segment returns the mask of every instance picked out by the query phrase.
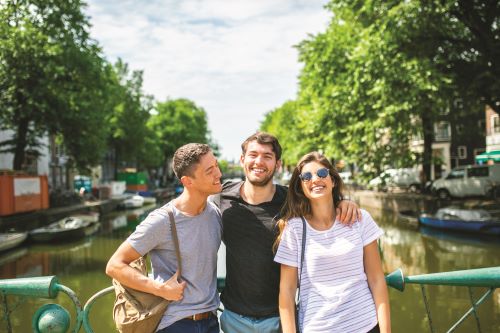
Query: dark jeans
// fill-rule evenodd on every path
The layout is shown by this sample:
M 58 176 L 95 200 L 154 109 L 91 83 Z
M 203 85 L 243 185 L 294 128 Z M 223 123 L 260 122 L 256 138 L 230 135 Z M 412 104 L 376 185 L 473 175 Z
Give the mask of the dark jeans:
M 380 333 L 379 325 L 378 324 L 373 328 L 367 333 Z
M 165 328 L 164 328 L 156 333 L 220 333 L 218 320 L 216 316 L 212 316 L 211 318 L 195 321 L 188 319 L 184 319 L 180 320 Z

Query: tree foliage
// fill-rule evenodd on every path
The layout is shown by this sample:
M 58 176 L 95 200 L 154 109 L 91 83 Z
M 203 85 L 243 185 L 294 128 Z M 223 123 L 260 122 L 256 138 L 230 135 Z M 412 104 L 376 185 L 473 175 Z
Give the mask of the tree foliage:
M 309 144 L 310 140 L 302 134 L 305 129 L 300 127 L 303 125 L 299 123 L 296 116 L 299 111 L 299 103 L 296 101 L 287 101 L 282 106 L 275 109 L 266 114 L 264 120 L 261 124 L 261 130 L 268 132 L 279 138 L 283 150 L 282 155 L 282 159 L 285 165 L 291 165 L 295 164 L 303 151 L 307 151 L 310 146 Z
M 143 83 L 143 71 L 130 71 L 127 64 L 119 59 L 113 67 L 109 69 L 109 90 L 108 101 L 111 112 L 107 121 L 109 128 L 109 145 L 115 154 L 115 164 L 116 168 L 123 166 L 150 166 L 156 164 L 160 161 L 157 157 L 158 151 L 157 143 L 151 130 L 148 128 L 147 123 L 154 105 L 152 97 L 145 94 L 142 89 Z
M 148 120 L 148 126 L 153 133 L 159 143 L 163 165 L 166 166 L 167 161 L 172 157 L 177 148 L 183 145 L 191 142 L 204 143 L 209 143 L 209 134 L 207 122 L 207 115 L 203 108 L 199 107 L 193 102 L 187 99 L 170 99 L 164 102 L 158 102 L 155 107 L 156 113 Z
M 105 147 L 106 132 L 104 120 L 106 116 L 105 97 L 104 61 L 97 43 L 91 40 L 88 33 L 89 22 L 82 12 L 83 3 L 78 0 L 69 1 L 55 0 L 16 0 L 0 3 L 0 120 L 2 129 L 12 129 L 15 133 L 13 139 L 3 143 L 4 151 L 14 152 L 14 169 L 21 169 L 26 150 L 37 150 L 37 138 L 44 134 L 62 134 L 64 142 L 71 159 L 77 167 L 85 167 L 96 163 L 100 158 Z
M 266 115 L 261 127 L 278 134 L 284 146 L 292 150 L 291 160 L 310 150 L 321 150 L 330 157 L 354 161 L 368 171 L 376 172 L 389 164 L 396 167 L 413 165 L 418 160 L 429 176 L 432 156 L 433 126 L 440 113 L 459 97 L 470 105 L 479 99 L 491 105 L 496 103 L 499 76 L 496 67 L 499 60 L 498 5 L 490 1 L 427 1 L 421 0 L 391 1 L 332 0 L 326 8 L 334 14 L 326 31 L 310 37 L 298 45 L 299 59 L 304 65 L 299 77 L 300 87 L 293 112 L 287 112 L 290 101 Z M 410 140 L 417 134 L 424 139 L 424 154 L 416 154 L 410 150 Z M 477 45 L 482 37 L 484 41 L 481 47 Z M 490 85 L 493 89 L 485 89 L 484 84 Z M 463 41 L 454 45 L 453 40 Z M 473 12 L 467 15 L 465 8 Z
M 180 145 L 190 142 L 209 142 L 217 155 L 219 148 L 208 131 L 205 111 L 187 99 L 170 100 L 155 105 L 152 97 L 143 92 L 143 72 L 129 69 L 128 65 L 120 59 L 112 66 L 102 55 L 98 43 L 89 37 L 89 21 L 82 11 L 85 2 L 78 0 L 14 0 L 0 3 L 0 130 L 11 129 L 15 133 L 12 138 L 0 143 L 0 152 L 10 152 L 14 154 L 14 169 L 22 169 L 26 151 L 35 154 L 40 150 L 39 138 L 53 134 L 58 144 L 63 145 L 69 158 L 68 169 L 74 166 L 82 170 L 100 163 L 106 151 L 112 151 L 115 157 L 115 169 L 126 166 L 141 168 L 153 168 L 164 166 L 167 160 Z
M 433 66 L 442 75 L 452 75 L 455 89 L 460 92 L 461 98 L 476 100 L 488 105 L 500 113 L 500 2 L 496 0 L 447 0 L 443 1 L 415 0 L 404 7 L 404 14 L 401 24 L 405 26 L 407 33 L 399 36 L 402 51 L 410 56 L 420 59 L 432 59 Z

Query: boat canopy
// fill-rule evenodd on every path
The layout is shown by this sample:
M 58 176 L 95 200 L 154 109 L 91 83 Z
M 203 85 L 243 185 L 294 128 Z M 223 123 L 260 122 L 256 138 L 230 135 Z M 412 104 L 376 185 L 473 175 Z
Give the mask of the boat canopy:
M 442 208 L 437 211 L 436 216 L 438 219 L 449 220 L 476 221 L 488 221 L 492 218 L 488 211 L 480 209 L 463 209 L 452 207 L 445 207 L 447 208 Z
M 495 162 L 500 162 L 500 150 L 496 150 L 494 151 L 486 152 L 476 156 L 475 158 L 476 162 L 481 163 L 487 162 L 487 161 L 491 160 Z

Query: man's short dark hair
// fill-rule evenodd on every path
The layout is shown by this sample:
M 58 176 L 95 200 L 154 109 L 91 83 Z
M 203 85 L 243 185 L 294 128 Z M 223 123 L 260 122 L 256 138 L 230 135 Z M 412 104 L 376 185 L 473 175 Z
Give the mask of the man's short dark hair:
M 241 146 L 243 155 L 245 155 L 249 142 L 256 141 L 260 144 L 267 144 L 272 146 L 272 149 L 276 156 L 276 160 L 280 160 L 281 158 L 282 149 L 277 138 L 269 133 L 263 132 L 256 132 L 250 136 L 243 142 Z
M 189 143 L 178 148 L 174 154 L 173 158 L 172 167 L 175 174 L 179 179 L 184 176 L 189 176 L 193 177 L 194 173 L 195 165 L 199 163 L 202 157 L 211 151 L 211 148 L 207 144 L 195 143 Z

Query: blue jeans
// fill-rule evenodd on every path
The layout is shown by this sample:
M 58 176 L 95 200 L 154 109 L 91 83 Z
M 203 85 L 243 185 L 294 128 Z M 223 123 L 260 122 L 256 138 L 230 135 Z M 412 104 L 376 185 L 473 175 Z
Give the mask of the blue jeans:
M 271 317 L 259 318 L 243 316 L 233 312 L 225 309 L 220 317 L 222 331 L 226 333 L 277 333 L 281 332 L 280 323 L 279 317 Z
M 160 330 L 155 333 L 220 333 L 218 320 L 216 316 L 212 316 L 211 318 L 195 321 L 188 319 L 183 319 L 176 322 L 171 325 Z

